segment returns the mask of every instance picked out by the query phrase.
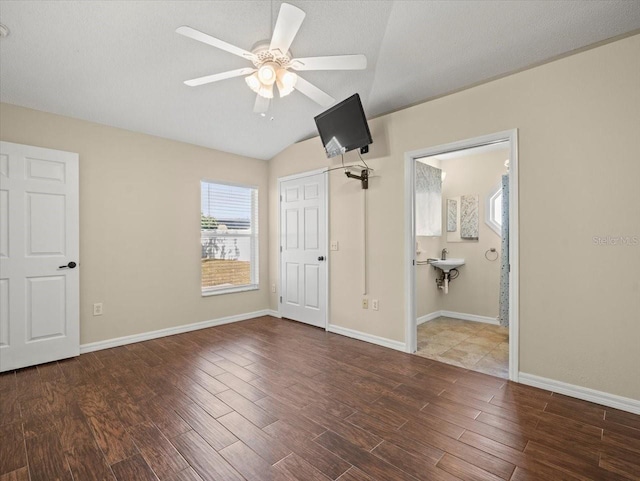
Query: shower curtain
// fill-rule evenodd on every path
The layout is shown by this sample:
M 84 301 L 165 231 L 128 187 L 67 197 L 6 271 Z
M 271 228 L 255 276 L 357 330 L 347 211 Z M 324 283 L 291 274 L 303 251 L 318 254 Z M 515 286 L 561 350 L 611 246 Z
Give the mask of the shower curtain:
M 509 326 L 509 176 L 507 174 L 502 176 L 502 202 L 501 255 L 500 289 L 499 298 L 499 322 L 501 326 Z

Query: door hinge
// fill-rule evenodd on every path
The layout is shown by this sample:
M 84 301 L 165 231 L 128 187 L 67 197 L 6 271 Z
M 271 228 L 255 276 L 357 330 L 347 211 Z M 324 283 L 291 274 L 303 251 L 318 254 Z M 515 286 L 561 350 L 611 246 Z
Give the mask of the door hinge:
M 280 201 L 284 200 L 283 199 L 283 197 L 281 194 L 280 196 Z
M 280 296 L 280 303 L 282 303 L 282 296 Z
M 508 272 L 511 272 L 511 266 L 512 265 L 508 264 Z
M 280 252 L 284 251 L 283 250 L 282 246 L 280 246 Z

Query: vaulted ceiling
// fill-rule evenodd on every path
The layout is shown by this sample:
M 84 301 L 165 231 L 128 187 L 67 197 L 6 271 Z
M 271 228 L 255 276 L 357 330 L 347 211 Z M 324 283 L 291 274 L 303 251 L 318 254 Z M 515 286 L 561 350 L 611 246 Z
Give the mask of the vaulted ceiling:
M 266 118 L 252 112 L 255 95 L 240 77 L 198 87 L 184 86 L 184 80 L 252 65 L 244 59 L 176 34 L 174 29 L 185 24 L 250 51 L 255 42 L 270 38 L 281 1 L 15 1 L 1 0 L 0 22 L 8 27 L 11 35 L 0 39 L 0 101 L 262 159 L 269 159 L 289 145 L 316 133 L 313 117 L 325 109 L 298 92 L 274 100 Z M 361 53 L 367 55 L 368 67 L 362 71 L 304 71 L 300 75 L 340 101 L 358 91 L 369 118 L 527 67 L 583 47 L 640 29 L 640 1 L 385 1 L 293 0 L 289 1 L 306 12 L 306 18 L 290 49 L 295 57 Z

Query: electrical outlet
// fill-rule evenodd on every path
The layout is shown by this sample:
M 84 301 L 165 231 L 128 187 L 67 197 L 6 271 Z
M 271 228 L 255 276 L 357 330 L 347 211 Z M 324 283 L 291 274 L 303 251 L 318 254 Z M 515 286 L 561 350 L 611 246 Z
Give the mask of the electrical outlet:
M 276 284 L 274 283 L 272 283 L 271 287 L 271 291 L 272 293 L 276 293 Z
M 103 303 L 94 303 L 93 306 L 93 315 L 95 316 L 99 316 L 103 315 Z
M 339 249 L 339 245 L 338 241 L 331 241 L 330 244 L 330 250 L 334 251 L 338 251 Z
M 363 298 L 362 301 L 362 308 L 364 309 L 368 309 L 368 300 L 367 298 Z
M 379 303 L 377 299 L 373 299 L 372 302 L 372 309 L 377 311 L 378 309 L 379 311 Z

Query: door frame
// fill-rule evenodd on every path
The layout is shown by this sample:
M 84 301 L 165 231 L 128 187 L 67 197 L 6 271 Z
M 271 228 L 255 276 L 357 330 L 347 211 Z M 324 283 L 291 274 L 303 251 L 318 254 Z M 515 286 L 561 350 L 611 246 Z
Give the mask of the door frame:
M 519 373 L 519 231 L 519 217 L 518 188 L 519 184 L 518 161 L 518 128 L 412 151 L 405 153 L 404 172 L 404 204 L 405 221 L 404 236 L 405 266 L 404 273 L 406 290 L 405 301 L 405 330 L 406 352 L 415 353 L 417 346 L 416 292 L 415 213 L 415 159 L 423 157 L 432 156 L 489 144 L 507 141 L 510 146 L 509 173 L 509 259 L 510 267 L 509 290 L 509 379 L 518 383 Z
M 329 290 L 330 258 L 328 254 L 329 248 L 329 178 L 327 168 L 322 168 L 279 177 L 277 178 L 278 188 L 278 220 L 277 224 L 278 246 L 278 288 L 277 297 L 278 315 L 282 318 L 280 298 L 282 294 L 282 263 L 281 238 L 281 228 L 282 224 L 281 213 L 282 184 L 287 181 L 308 177 L 320 174 L 324 174 L 325 184 L 325 237 L 325 244 L 327 252 L 324 254 L 326 267 L 325 284 L 325 290 L 326 294 L 325 303 L 324 327 L 325 331 L 328 329 L 329 323 L 330 294 Z

